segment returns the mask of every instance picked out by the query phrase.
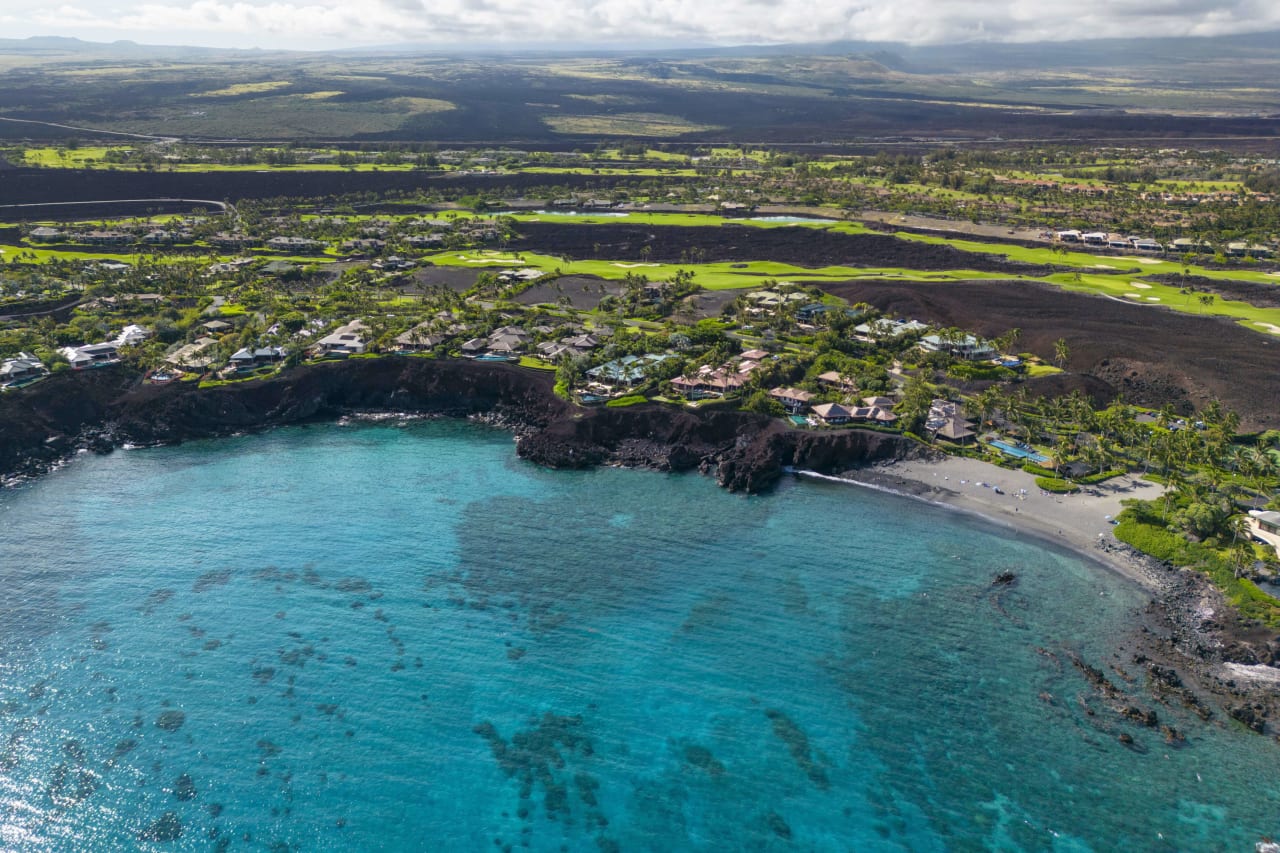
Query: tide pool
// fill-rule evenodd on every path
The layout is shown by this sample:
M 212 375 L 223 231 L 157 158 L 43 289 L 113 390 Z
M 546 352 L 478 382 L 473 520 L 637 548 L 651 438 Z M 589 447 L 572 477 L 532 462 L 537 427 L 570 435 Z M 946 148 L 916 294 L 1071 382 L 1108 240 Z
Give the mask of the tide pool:
M 1126 582 L 1072 556 L 933 506 L 835 484 L 790 481 L 768 497 L 730 496 L 707 478 L 617 470 L 553 473 L 516 460 L 509 434 L 462 423 L 434 422 L 299 428 L 213 442 L 84 458 L 40 481 L 0 495 L 0 570 L 7 597 L 0 623 L 0 848 L 19 850 L 198 849 L 259 850 L 1245 850 L 1280 827 L 1276 744 L 1232 726 L 1204 722 L 1108 675 L 1188 736 L 1185 748 L 1123 721 L 1095 697 L 1070 658 L 1106 669 L 1144 598 Z M 1012 590 L 993 590 L 992 576 L 1010 569 L 1020 578 Z

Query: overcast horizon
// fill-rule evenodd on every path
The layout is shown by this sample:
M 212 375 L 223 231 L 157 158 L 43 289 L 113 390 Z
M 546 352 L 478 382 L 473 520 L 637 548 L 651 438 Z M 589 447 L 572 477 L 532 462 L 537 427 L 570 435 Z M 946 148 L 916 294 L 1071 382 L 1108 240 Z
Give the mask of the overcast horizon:
M 1104 5 L 1048 7 L 1030 0 L 911 0 L 891 6 L 856 1 L 818 6 L 804 0 L 732 0 L 696 5 L 686 0 L 367 0 L 358 6 L 337 0 L 195 0 L 168 3 L 151 0 L 80 0 L 51 7 L 29 0 L 12 0 L 13 7 L 0 13 L 4 37 L 63 36 L 98 42 L 128 40 L 150 45 L 311 50 L 414 44 L 443 49 L 486 47 L 549 49 L 560 47 L 668 48 L 841 41 L 886 41 L 922 45 L 981 41 L 1024 42 L 1146 37 L 1215 36 L 1280 30 L 1280 4 L 1254 0 L 1118 0 Z

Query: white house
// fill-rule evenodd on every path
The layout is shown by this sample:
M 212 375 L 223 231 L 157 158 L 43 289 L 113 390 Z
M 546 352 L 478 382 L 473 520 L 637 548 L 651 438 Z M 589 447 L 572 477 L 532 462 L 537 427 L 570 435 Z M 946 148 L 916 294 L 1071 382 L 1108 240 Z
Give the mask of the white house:
M 354 320 L 340 327 L 330 334 L 317 342 L 316 347 L 323 354 L 338 357 L 364 353 L 368 345 L 362 333 L 368 331 L 368 327 L 360 320 Z
M 59 351 L 68 361 L 74 369 L 83 369 L 89 367 L 116 363 L 119 359 L 118 346 L 114 341 L 75 347 L 63 347 Z
M 151 336 L 152 332 L 143 326 L 131 324 L 126 326 L 117 337 L 114 342 L 117 347 L 130 346 L 136 345 L 143 342 Z

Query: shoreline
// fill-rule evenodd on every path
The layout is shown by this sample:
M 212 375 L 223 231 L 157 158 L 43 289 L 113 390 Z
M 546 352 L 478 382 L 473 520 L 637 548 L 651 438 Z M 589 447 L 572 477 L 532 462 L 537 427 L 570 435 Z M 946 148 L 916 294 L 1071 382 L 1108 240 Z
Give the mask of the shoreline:
M 1135 612 L 1132 630 L 1108 667 L 1117 673 L 1119 660 L 1145 672 L 1149 699 L 1165 704 L 1181 704 L 1206 720 L 1214 717 L 1213 704 L 1223 713 L 1224 720 L 1279 739 L 1273 721 L 1280 718 L 1280 636 L 1244 623 L 1207 576 L 1195 570 L 1162 562 L 1114 538 L 1109 521 L 1121 511 L 1125 498 L 1153 499 L 1163 494 L 1163 487 L 1127 474 L 1070 496 L 1045 493 L 1035 487 L 1033 475 L 962 457 L 944 456 L 932 459 L 879 462 L 834 476 L 799 470 L 795 474 L 836 481 L 906 497 L 955 511 L 1066 551 L 1138 585 L 1148 603 Z M 1105 676 L 1096 685 L 1111 699 L 1126 695 L 1126 686 L 1107 682 Z
M 545 374 L 468 362 L 392 357 L 300 367 L 280 377 L 211 388 L 137 385 L 137 377 L 125 372 L 56 376 L 0 407 L 0 471 L 24 477 L 43 475 L 81 450 L 106 453 L 125 445 L 172 444 L 376 412 L 471 419 L 513 430 L 516 456 L 551 469 L 580 469 L 609 465 L 673 472 L 700 471 L 728 490 L 750 494 L 771 491 L 785 472 L 804 471 L 949 507 L 1052 547 L 1060 547 L 1140 585 L 1149 604 L 1134 614 L 1132 637 L 1116 653 L 1177 701 L 1212 716 L 1200 695 L 1210 694 L 1225 714 L 1263 733 L 1280 714 L 1280 696 L 1269 670 L 1227 669 L 1225 662 L 1280 669 L 1280 637 L 1243 622 L 1205 575 L 1165 564 L 1115 542 L 1108 523 L 1128 497 L 1158 497 L 1162 487 L 1126 475 L 1077 495 L 1042 494 L 1031 474 L 961 457 L 947 457 L 900 435 L 861 430 L 821 432 L 790 429 L 777 420 L 736 410 L 691 411 L 652 404 L 621 409 L 576 409 L 555 397 Z M 1111 684 L 1108 697 L 1122 692 Z
M 1156 568 L 1155 561 L 1114 538 L 1111 522 L 1121 512 L 1125 498 L 1154 499 L 1163 493 L 1162 487 L 1128 474 L 1066 496 L 1043 492 L 1035 485 L 1033 474 L 963 457 L 944 456 L 934 459 L 890 461 L 852 470 L 837 478 L 843 481 L 919 500 L 979 518 L 994 525 L 1068 551 L 1107 568 L 1157 596 L 1168 587 L 1167 573 Z

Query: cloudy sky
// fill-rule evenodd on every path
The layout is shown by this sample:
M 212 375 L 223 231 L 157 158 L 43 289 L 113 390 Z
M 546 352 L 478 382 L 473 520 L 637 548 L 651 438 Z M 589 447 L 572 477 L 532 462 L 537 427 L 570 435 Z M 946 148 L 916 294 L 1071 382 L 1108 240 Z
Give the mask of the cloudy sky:
M 307 49 L 409 42 L 454 47 L 470 44 L 525 46 L 583 45 L 730 44 L 823 41 L 842 39 L 903 41 L 917 44 L 983 40 L 1028 41 L 1108 37 L 1210 35 L 1280 30 L 1279 0 L 1118 0 L 1051 3 L 1047 0 L 650 0 L 72 0 L 66 2 L 0 1 L 0 36 L 61 35 L 102 42 L 126 38 L 140 43 Z

